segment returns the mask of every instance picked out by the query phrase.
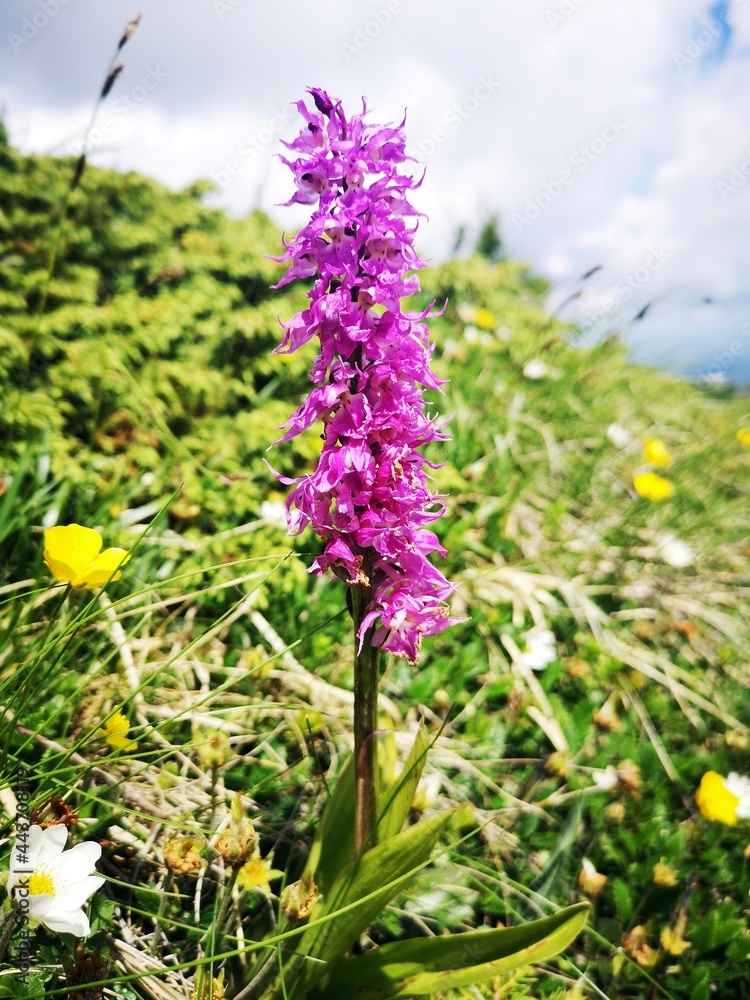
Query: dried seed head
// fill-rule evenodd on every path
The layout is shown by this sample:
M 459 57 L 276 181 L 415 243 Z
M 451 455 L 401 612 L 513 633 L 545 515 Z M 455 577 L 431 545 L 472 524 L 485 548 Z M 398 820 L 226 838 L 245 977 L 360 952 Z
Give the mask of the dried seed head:
M 60 795 L 53 795 L 34 810 L 31 822 L 43 829 L 53 825 L 64 825 L 69 828 L 75 825 L 78 820 L 78 812 L 73 812 Z
M 607 881 L 607 876 L 601 873 L 597 872 L 592 862 L 588 858 L 583 858 L 582 867 L 579 877 L 579 883 L 585 895 L 594 899 L 598 896 L 604 887 Z
M 645 942 L 649 930 L 643 925 L 637 925 L 628 933 L 623 936 L 622 943 L 626 953 L 642 967 L 647 969 L 653 967 L 658 959 L 658 952 Z
M 118 63 L 109 73 L 105 81 L 100 95 L 100 99 L 106 98 L 110 92 L 116 80 L 125 68 L 125 63 Z
M 240 868 L 257 853 L 259 844 L 258 836 L 251 821 L 245 817 L 241 802 L 241 792 L 235 794 L 231 809 L 231 819 L 228 829 L 216 841 L 216 849 L 227 865 L 234 868 Z
M 230 754 L 230 745 L 228 735 L 220 730 L 205 729 L 197 732 L 196 754 L 200 765 L 206 770 L 217 771 L 226 764 Z
M 198 848 L 198 843 L 194 838 L 171 838 L 164 847 L 164 858 L 166 866 L 177 874 L 184 875 L 197 870 L 201 867 L 202 861 Z
M 625 760 L 620 762 L 616 769 L 617 776 L 621 785 L 630 792 L 633 797 L 638 797 L 637 790 L 641 783 L 640 769 L 633 761 Z
M 132 36 L 137 28 L 142 17 L 142 13 L 140 11 L 133 19 L 128 22 L 118 45 L 118 51 L 122 49 Z
M 623 727 L 618 717 L 614 706 L 612 702 L 609 700 L 593 713 L 593 720 L 596 726 L 603 731 L 612 732 L 618 731 Z
M 299 922 L 308 918 L 320 896 L 311 871 L 307 870 L 300 880 L 285 887 L 280 896 L 280 904 L 282 913 L 292 922 Z

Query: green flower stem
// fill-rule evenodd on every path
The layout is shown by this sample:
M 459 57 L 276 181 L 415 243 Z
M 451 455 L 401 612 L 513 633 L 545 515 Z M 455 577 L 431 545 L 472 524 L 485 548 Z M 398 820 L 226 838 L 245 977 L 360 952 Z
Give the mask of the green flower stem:
M 279 966 L 277 949 L 273 949 L 271 953 L 265 961 L 261 960 L 259 964 L 259 968 L 252 980 L 235 996 L 234 1000 L 257 1000 L 263 995 L 273 979 L 278 974 Z
M 355 806 L 354 855 L 359 856 L 364 849 L 375 845 L 376 803 L 376 744 L 375 735 L 377 722 L 378 672 L 379 650 L 372 645 L 372 629 L 366 632 L 361 643 L 357 636 L 360 626 L 372 597 L 371 587 L 359 584 L 351 587 L 352 611 L 355 636 L 354 679 L 354 760 Z
M 240 867 L 234 866 L 230 869 L 230 873 L 225 886 L 218 916 L 215 921 L 214 925 L 216 934 L 221 938 L 222 929 L 226 919 L 233 892 L 239 873 Z
M 172 890 L 174 879 L 174 873 L 172 869 L 168 867 L 159 903 L 150 950 L 152 954 L 156 954 L 160 942 L 161 934 L 161 928 L 168 897 Z

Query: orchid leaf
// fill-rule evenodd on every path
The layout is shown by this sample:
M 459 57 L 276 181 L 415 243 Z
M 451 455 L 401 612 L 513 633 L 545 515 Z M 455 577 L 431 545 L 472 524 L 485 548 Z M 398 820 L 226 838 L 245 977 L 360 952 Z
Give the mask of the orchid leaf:
M 424 729 L 420 726 L 409 754 L 401 773 L 390 786 L 383 790 L 379 798 L 378 805 L 379 818 L 377 835 L 380 842 L 399 833 L 408 815 L 424 766 L 427 752 L 430 746 L 430 740 Z
M 352 859 L 354 844 L 354 780 L 353 757 L 350 755 L 325 806 L 320 824 L 308 857 L 307 868 L 313 872 L 316 885 L 323 896 L 327 896 L 339 871 Z
M 441 834 L 453 816 L 451 810 L 412 826 L 365 852 L 358 860 L 351 862 L 339 873 L 328 895 L 322 899 L 311 914 L 311 922 L 341 911 L 325 923 L 310 927 L 299 942 L 298 954 L 307 958 L 296 989 L 291 983 L 290 995 L 304 996 L 307 990 L 332 964 L 342 958 L 381 911 L 407 884 L 428 859 Z
M 308 1000 L 339 1000 L 343 997 L 355 997 L 359 1000 L 388 1000 L 431 995 L 442 991 L 474 985 L 529 964 L 546 961 L 558 954 L 572 943 L 584 927 L 589 909 L 588 903 L 579 903 L 550 916 L 515 927 L 396 942 L 382 946 L 361 957 L 340 962 L 308 995 Z

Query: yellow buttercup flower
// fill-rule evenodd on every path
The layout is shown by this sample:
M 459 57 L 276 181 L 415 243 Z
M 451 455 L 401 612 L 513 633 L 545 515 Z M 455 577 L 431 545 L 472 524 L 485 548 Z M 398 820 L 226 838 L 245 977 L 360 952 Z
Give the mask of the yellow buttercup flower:
M 474 323 L 480 330 L 484 330 L 493 333 L 497 326 L 497 322 L 494 316 L 490 310 L 484 307 L 479 307 L 474 316 Z
M 704 818 L 731 826 L 736 825 L 739 819 L 750 818 L 750 779 L 731 771 L 727 778 L 714 771 L 708 771 L 702 778 L 696 796 L 696 803 Z
M 44 560 L 52 575 L 60 582 L 69 583 L 74 589 L 91 589 L 102 586 L 110 580 L 114 581 L 122 577 L 119 568 L 131 558 L 123 548 L 111 547 L 101 551 L 102 543 L 101 535 L 93 529 L 76 524 L 57 526 L 44 531 Z
M 646 462 L 659 468 L 665 468 L 672 462 L 672 456 L 664 444 L 658 439 L 645 436 L 643 449 L 644 459 Z
M 127 733 L 130 727 L 130 723 L 127 717 L 121 712 L 117 712 L 106 721 L 103 727 L 98 730 L 96 735 L 101 738 L 104 738 L 111 747 L 116 750 L 122 750 L 128 752 L 134 752 L 138 747 L 138 743 L 127 738 Z
M 670 481 L 653 472 L 642 472 L 634 475 L 633 482 L 635 489 L 640 496 L 651 501 L 656 501 L 669 498 L 674 495 L 674 486 Z
M 736 433 L 737 440 L 745 447 L 750 447 L 750 428 L 739 428 Z

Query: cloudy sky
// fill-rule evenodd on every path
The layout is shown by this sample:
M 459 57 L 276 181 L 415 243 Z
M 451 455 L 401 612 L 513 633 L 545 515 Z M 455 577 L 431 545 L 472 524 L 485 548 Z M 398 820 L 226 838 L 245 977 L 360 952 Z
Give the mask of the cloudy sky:
M 428 166 L 418 205 L 430 215 L 421 232 L 422 250 L 439 260 L 449 254 L 459 226 L 466 225 L 471 240 L 483 219 L 498 212 L 507 253 L 526 260 L 552 282 L 551 308 L 581 287 L 584 295 L 562 306 L 561 315 L 578 320 L 595 336 L 620 329 L 638 357 L 679 370 L 721 371 L 732 381 L 750 376 L 750 0 L 355 0 L 274 0 L 4 0 L 0 6 L 0 103 L 13 143 L 26 151 L 79 152 L 93 103 L 122 28 L 140 8 L 144 18 L 124 52 L 126 64 L 89 137 L 89 159 L 94 164 L 142 171 L 177 189 L 200 177 L 213 178 L 219 188 L 211 201 L 239 215 L 259 205 L 287 229 L 303 218 L 273 205 L 290 197 L 290 178 L 274 154 L 297 129 L 291 103 L 310 85 L 322 86 L 355 110 L 364 94 L 376 120 L 400 120 L 405 107 L 412 152 Z M 598 264 L 601 268 L 581 285 L 578 278 Z

